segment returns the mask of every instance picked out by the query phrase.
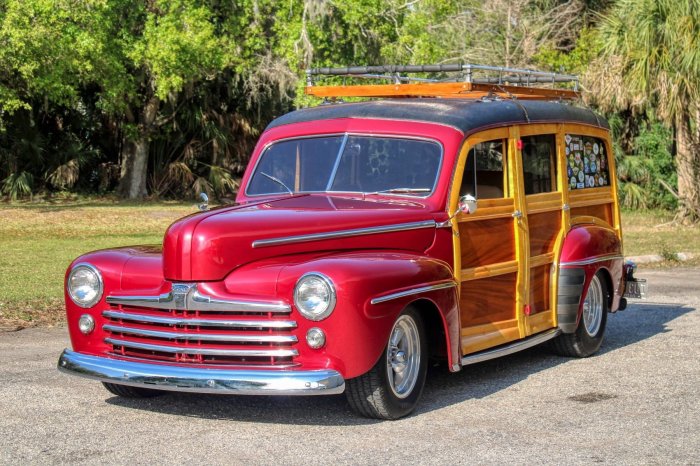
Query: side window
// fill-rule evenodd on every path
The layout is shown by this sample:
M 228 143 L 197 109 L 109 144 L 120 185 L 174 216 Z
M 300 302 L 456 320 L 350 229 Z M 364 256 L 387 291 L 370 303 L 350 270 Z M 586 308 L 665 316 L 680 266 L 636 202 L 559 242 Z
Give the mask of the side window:
M 524 137 L 522 139 L 523 146 L 522 150 L 525 194 L 526 195 L 556 191 L 555 135 L 538 135 Z
M 565 140 L 566 146 L 565 150 L 567 158 L 567 174 L 569 181 L 569 189 L 573 190 L 605 186 L 609 185 L 608 156 L 603 139 L 593 137 L 577 135 L 565 134 Z
M 504 168 L 507 157 L 505 151 L 507 146 L 505 138 L 477 144 L 469 151 L 462 180 L 460 195 L 470 194 L 478 199 L 486 199 L 503 198 L 506 191 L 504 183 Z

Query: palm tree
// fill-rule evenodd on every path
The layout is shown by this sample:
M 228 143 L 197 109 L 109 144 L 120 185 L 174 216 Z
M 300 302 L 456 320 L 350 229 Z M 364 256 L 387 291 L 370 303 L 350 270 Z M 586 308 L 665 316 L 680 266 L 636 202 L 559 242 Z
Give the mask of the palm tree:
M 592 66 L 587 80 L 600 105 L 607 110 L 655 108 L 659 117 L 676 131 L 676 161 L 679 207 L 677 218 L 682 224 L 700 220 L 700 132 L 697 127 L 700 122 L 700 0 L 618 0 L 601 20 L 599 32 L 602 42 L 602 55 Z

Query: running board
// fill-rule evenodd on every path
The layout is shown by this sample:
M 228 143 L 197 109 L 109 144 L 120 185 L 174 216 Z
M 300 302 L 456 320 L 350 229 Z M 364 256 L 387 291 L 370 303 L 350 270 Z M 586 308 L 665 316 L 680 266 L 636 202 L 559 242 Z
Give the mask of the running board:
M 461 361 L 462 366 L 478 363 L 514 353 L 540 344 L 554 338 L 560 334 L 561 330 L 557 328 L 531 336 L 523 340 L 516 341 L 516 342 L 476 353 L 463 357 Z

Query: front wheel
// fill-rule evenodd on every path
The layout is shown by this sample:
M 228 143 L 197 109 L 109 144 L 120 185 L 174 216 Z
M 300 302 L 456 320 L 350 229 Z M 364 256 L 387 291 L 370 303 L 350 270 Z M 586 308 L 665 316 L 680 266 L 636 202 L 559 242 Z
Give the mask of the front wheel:
M 602 342 L 606 324 L 608 309 L 608 292 L 605 280 L 599 272 L 592 278 L 583 301 L 582 314 L 575 332 L 570 334 L 563 334 L 552 340 L 552 347 L 559 354 L 563 356 L 583 358 L 591 355 L 598 351 Z
M 391 331 L 388 343 L 380 359 L 370 371 L 358 377 L 348 380 L 346 386 L 346 395 L 350 405 L 354 411 L 362 416 L 379 419 L 398 419 L 412 412 L 421 396 L 425 381 L 427 368 L 427 346 L 422 318 L 416 309 L 409 307 L 398 317 Z

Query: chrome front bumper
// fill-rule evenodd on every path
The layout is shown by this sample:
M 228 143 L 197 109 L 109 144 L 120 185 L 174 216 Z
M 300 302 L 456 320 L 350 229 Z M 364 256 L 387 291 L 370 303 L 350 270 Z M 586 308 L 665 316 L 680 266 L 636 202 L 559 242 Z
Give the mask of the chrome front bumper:
M 147 363 L 81 354 L 65 348 L 59 359 L 58 370 L 71 374 L 110 383 L 162 390 L 222 394 L 255 395 L 327 395 L 343 393 L 345 387 L 344 379 L 337 371 L 331 370 L 296 371 L 251 370 L 207 369 Z

